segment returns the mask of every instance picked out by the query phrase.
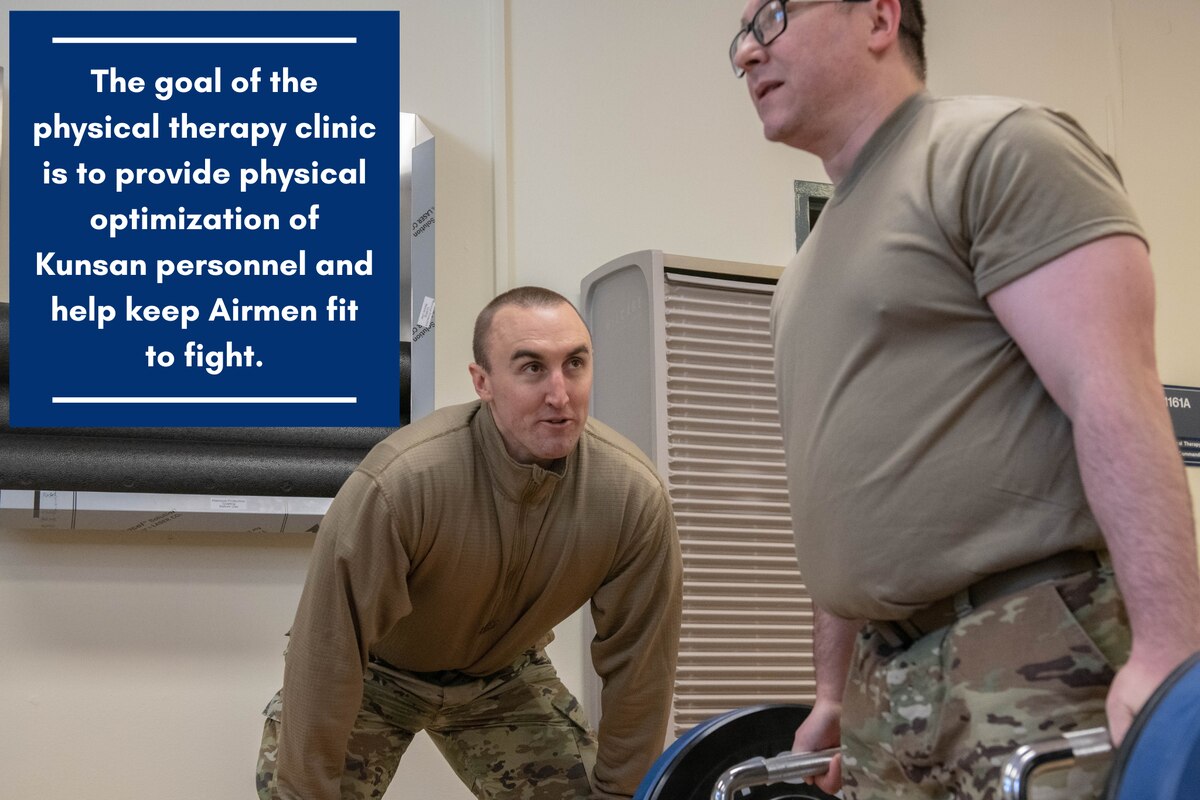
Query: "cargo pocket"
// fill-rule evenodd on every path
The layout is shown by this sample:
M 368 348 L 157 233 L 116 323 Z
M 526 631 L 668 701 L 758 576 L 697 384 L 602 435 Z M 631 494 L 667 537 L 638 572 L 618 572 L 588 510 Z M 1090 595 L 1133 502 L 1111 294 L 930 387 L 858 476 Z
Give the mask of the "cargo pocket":
M 589 725 L 583 709 L 574 696 L 561 683 L 551 700 L 552 707 L 567 721 L 569 730 L 574 739 L 583 775 L 574 774 L 575 769 L 568 769 L 566 777 L 574 784 L 590 786 L 596 763 L 598 746 L 596 737 Z
M 1067 598 L 1095 573 L 1090 573 L 1063 581 L 1044 583 L 989 603 L 958 622 L 948 640 L 952 668 L 951 693 L 959 697 L 976 718 L 982 711 L 995 720 L 1005 720 L 1015 733 L 1070 729 L 1072 719 L 1103 722 L 1104 702 L 1114 671 L 1106 655 L 1077 620 Z
M 591 776 L 596 764 L 596 737 L 588 723 L 588 718 L 579 702 L 563 685 L 559 683 L 559 691 L 555 692 L 551 702 L 555 710 L 565 717 L 570 724 L 571 733 L 575 735 L 575 743 L 584 767 Z
M 1131 630 L 1126 609 L 1119 593 L 1111 566 L 1106 565 L 1091 572 L 1061 580 L 1055 584 L 1058 596 L 1067 614 L 1071 617 L 1078 635 L 1088 642 L 1114 671 L 1128 660 L 1131 644 Z
M 577 700 L 564 687 L 556 693 L 551 702 L 554 708 L 571 722 L 571 724 L 590 740 L 595 739 L 588 723 L 586 715 Z

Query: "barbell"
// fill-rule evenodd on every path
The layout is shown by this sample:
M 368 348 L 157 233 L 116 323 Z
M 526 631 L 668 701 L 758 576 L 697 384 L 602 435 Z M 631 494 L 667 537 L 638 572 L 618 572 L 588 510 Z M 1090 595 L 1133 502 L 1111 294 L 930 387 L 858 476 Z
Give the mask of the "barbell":
M 1106 728 L 1088 729 L 1018 747 L 1002 769 L 1001 800 L 1026 800 L 1029 782 L 1044 771 L 1066 768 L 1078 761 L 1108 756 L 1113 758 L 1103 800 L 1192 800 L 1200 795 L 1200 652 L 1177 667 L 1151 696 L 1133 722 L 1120 747 L 1114 753 Z M 633 800 L 779 800 L 832 798 L 814 786 L 790 782 L 825 772 L 837 750 L 763 757 L 790 748 L 795 730 L 807 717 L 811 707 L 800 704 L 749 706 L 712 718 L 685 733 L 657 760 L 637 790 Z

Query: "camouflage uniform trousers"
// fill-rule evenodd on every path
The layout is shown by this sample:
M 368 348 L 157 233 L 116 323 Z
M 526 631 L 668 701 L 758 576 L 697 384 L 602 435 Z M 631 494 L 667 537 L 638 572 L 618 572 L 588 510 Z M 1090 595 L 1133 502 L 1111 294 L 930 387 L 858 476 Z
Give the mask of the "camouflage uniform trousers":
M 364 681 L 364 698 L 348 743 L 341 789 L 342 800 L 375 800 L 383 796 L 416 732 L 425 730 L 464 784 L 481 800 L 561 800 L 591 796 L 590 777 L 595 765 L 597 745 L 579 703 L 559 679 L 544 651 L 530 651 L 508 670 L 479 679 L 456 672 L 423 675 L 394 669 L 373 661 Z M 260 800 L 273 800 L 279 714 L 282 704 L 278 693 L 264 711 L 266 719 L 257 770 L 257 787 Z
M 869 623 L 858 637 L 843 705 L 844 793 L 848 800 L 914 799 L 995 800 L 1001 797 L 1001 768 L 1018 746 L 1072 731 L 1106 726 L 1105 699 L 1116 668 L 1128 658 L 1131 636 L 1125 609 L 1107 559 L 1099 568 L 1016 592 L 969 611 L 948 627 L 932 632 L 903 649 L 891 648 Z M 1028 784 L 1029 800 L 1085 800 L 1102 796 L 1110 762 L 1104 758 L 1035 776 Z

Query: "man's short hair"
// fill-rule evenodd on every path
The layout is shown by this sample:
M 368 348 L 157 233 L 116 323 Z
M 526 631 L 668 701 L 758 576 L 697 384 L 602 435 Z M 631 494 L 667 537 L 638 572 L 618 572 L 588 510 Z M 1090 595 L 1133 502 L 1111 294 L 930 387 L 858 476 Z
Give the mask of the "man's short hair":
M 927 68 L 924 44 L 925 22 L 922 0 L 901 0 L 900 45 L 903 52 L 921 81 L 925 82 Z
M 514 306 L 522 308 L 546 308 L 566 304 L 578 313 L 578 309 L 567 298 L 556 292 L 539 286 L 522 286 L 507 291 L 497 296 L 482 309 L 475 322 L 473 337 L 473 357 L 475 362 L 486 370 L 490 370 L 487 353 L 487 342 L 493 318 L 500 309 L 507 306 Z

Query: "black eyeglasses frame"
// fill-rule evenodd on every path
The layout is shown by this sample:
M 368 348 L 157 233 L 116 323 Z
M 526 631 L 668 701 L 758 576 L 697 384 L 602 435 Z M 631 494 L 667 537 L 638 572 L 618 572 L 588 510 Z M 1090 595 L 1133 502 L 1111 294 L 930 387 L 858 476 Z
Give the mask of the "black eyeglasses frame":
M 765 0 L 755 11 L 749 22 L 739 29 L 732 40 L 729 50 L 729 59 L 736 78 L 741 79 L 745 74 L 745 70 L 738 67 L 736 60 L 737 53 L 747 34 L 752 35 L 760 46 L 766 47 L 786 31 L 788 16 L 788 3 L 793 2 L 799 5 L 808 5 L 822 3 L 861 2 L 867 2 L 867 0 Z M 776 3 L 780 6 L 782 23 L 779 29 L 768 39 L 762 34 L 762 25 L 760 18 L 766 8 Z

